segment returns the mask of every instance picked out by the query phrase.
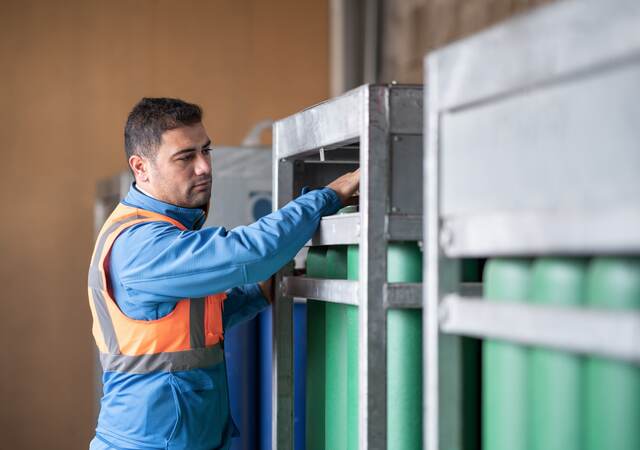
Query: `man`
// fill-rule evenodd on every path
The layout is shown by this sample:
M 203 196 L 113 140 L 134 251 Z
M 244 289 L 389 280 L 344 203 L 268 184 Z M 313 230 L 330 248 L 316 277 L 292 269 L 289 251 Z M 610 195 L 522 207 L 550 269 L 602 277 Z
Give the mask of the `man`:
M 237 431 L 229 413 L 227 385 L 222 347 L 225 329 L 253 317 L 271 301 L 268 279 L 294 256 L 315 231 L 322 216 L 334 214 L 358 188 L 359 171 L 342 176 L 324 188 L 309 192 L 253 224 L 228 231 L 222 228 L 201 228 L 206 218 L 211 192 L 212 168 L 210 156 L 211 142 L 203 125 L 201 107 L 177 99 L 145 98 L 136 105 L 129 115 L 125 129 L 125 151 L 135 180 L 128 194 L 108 219 L 99 235 L 89 271 L 89 299 L 94 321 L 93 332 L 102 357 L 104 389 L 95 437 L 89 449 L 175 449 L 206 450 L 227 448 Z

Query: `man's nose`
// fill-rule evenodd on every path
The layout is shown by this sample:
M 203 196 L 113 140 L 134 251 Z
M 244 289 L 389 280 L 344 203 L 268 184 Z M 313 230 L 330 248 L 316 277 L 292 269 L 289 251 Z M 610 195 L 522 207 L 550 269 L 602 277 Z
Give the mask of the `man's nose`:
M 195 168 L 195 175 L 211 175 L 211 160 L 209 156 L 201 153 L 197 158 Z

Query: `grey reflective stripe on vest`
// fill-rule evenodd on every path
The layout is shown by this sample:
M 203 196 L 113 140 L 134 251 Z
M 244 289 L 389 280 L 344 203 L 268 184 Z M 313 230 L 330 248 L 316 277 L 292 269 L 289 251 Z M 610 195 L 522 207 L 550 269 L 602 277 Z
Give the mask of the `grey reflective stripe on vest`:
M 165 372 L 182 371 L 213 366 L 223 361 L 223 350 L 219 344 L 214 346 L 205 348 L 194 349 L 178 352 L 166 352 L 153 354 L 133 356 L 107 354 L 101 353 L 100 357 L 103 368 L 106 371 L 140 374 L 152 372 Z
M 192 349 L 205 348 L 205 331 L 204 327 L 205 307 L 205 298 L 195 298 L 190 300 L 190 320 L 189 324 L 190 334 L 190 345 Z
M 119 354 L 120 350 L 111 318 L 107 306 L 106 301 L 101 290 L 95 288 L 91 288 L 94 305 L 104 340 L 109 352 L 113 354 Z
M 101 234 L 95 247 L 93 258 L 90 265 L 89 274 L 89 287 L 100 289 L 104 289 L 102 277 L 100 274 L 99 268 L 100 258 L 103 252 L 105 244 L 107 239 L 116 229 L 125 224 L 139 219 L 139 216 L 133 216 L 115 222 Z

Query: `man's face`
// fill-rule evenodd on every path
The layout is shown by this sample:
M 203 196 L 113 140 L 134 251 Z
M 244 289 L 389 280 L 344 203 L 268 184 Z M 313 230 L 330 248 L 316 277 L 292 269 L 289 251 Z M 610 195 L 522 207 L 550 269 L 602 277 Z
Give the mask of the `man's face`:
M 202 123 L 186 126 L 164 132 L 162 136 L 162 142 L 157 152 L 155 160 L 150 161 L 148 173 L 148 187 L 151 191 L 150 193 L 160 200 L 179 206 L 190 208 L 203 207 L 208 204 L 211 195 L 212 175 L 210 148 L 211 142 Z

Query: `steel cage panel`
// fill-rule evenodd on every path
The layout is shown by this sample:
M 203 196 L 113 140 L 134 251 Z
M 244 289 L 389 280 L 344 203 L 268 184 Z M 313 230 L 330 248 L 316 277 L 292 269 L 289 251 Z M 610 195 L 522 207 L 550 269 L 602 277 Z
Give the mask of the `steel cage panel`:
M 422 165 L 422 88 L 418 86 L 388 85 L 365 85 L 274 123 L 274 189 L 277 207 L 281 207 L 295 196 L 306 181 L 324 182 L 323 166 L 331 167 L 331 175 L 338 168 L 345 172 L 359 164 L 361 172 L 359 213 L 323 218 L 319 230 L 307 245 L 359 244 L 359 281 L 333 280 L 292 277 L 290 273 L 281 273 L 276 291 L 276 321 L 291 320 L 283 308 L 289 308 L 291 295 L 315 295 L 328 302 L 335 295 L 345 295 L 344 304 L 358 304 L 359 328 L 359 449 L 386 449 L 386 312 L 388 307 L 420 307 L 420 285 L 387 285 L 386 244 L 391 240 L 421 240 L 422 205 L 418 182 L 414 187 L 392 175 L 392 160 L 398 168 L 406 167 L 405 157 L 413 159 L 412 170 Z M 290 362 L 286 359 L 291 347 L 289 324 L 284 324 L 284 331 L 274 331 L 274 401 L 273 448 L 291 449 L 292 411 L 291 384 Z M 392 198 L 397 198 L 398 208 L 392 208 Z M 394 145 L 398 148 L 398 156 L 392 154 Z
M 640 5 L 630 0 L 607 2 L 566 0 L 544 7 L 427 55 L 424 60 L 425 82 L 431 87 L 424 97 L 428 112 L 424 121 L 425 137 L 424 232 L 426 239 L 423 294 L 424 446 L 427 450 L 461 449 L 462 417 L 461 405 L 440 398 L 459 399 L 462 367 L 446 362 L 446 352 L 455 352 L 459 336 L 489 337 L 592 355 L 601 355 L 637 363 L 640 359 L 637 343 L 640 338 L 640 311 L 614 312 L 589 309 L 490 303 L 478 298 L 464 298 L 459 279 L 462 257 L 501 256 L 640 254 L 640 209 L 637 200 L 640 188 L 640 154 L 637 150 L 640 134 L 631 117 L 640 117 L 640 86 L 637 81 L 640 70 Z M 585 330 L 585 323 L 601 337 L 619 332 L 620 339 L 603 340 Z
M 636 200 L 640 195 L 640 154 L 637 150 L 640 131 L 631 117 L 640 117 L 640 44 L 640 4 L 631 0 L 608 2 L 590 0 L 558 2 L 430 54 L 427 77 L 437 79 L 431 85 L 437 93 L 437 104 L 430 105 L 438 114 L 439 151 L 440 211 L 447 236 L 442 249 L 448 256 L 521 255 L 556 253 L 620 252 L 640 252 L 640 206 Z M 597 220 L 600 212 L 608 217 L 606 223 Z

